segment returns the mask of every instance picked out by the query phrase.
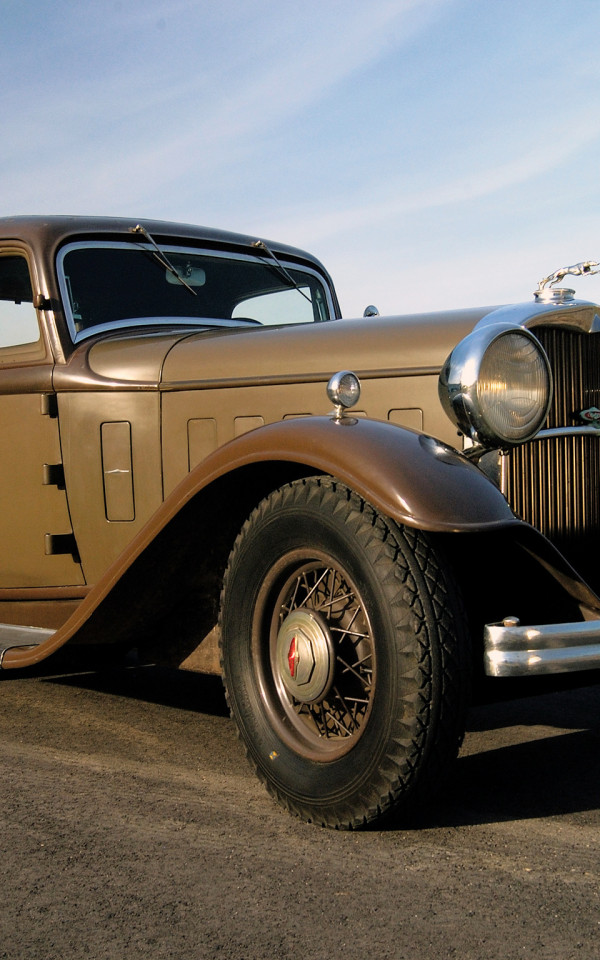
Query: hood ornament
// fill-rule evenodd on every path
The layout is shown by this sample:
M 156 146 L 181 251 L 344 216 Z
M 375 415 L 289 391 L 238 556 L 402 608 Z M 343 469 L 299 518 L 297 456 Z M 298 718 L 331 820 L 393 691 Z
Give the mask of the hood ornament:
M 555 284 L 559 283 L 566 276 L 580 276 L 598 274 L 600 270 L 595 268 L 600 268 L 600 262 L 589 260 L 559 269 L 553 273 L 539 281 L 538 288 L 534 293 L 534 299 L 538 302 L 549 302 L 562 303 L 573 299 L 575 291 L 569 288 L 556 288 Z

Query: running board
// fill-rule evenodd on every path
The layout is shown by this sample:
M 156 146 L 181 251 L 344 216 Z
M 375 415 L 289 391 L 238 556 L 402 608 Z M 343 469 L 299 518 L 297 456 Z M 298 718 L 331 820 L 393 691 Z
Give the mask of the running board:
M 6 651 L 12 648 L 19 647 L 35 647 L 51 637 L 56 632 L 54 629 L 7 624 L 0 624 L 0 669 Z

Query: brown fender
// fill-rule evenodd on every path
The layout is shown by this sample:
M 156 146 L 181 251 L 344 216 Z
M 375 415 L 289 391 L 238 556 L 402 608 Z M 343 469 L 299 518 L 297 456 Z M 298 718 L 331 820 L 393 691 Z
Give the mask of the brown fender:
M 252 463 L 284 461 L 305 464 L 317 473 L 329 474 L 342 481 L 374 505 L 379 511 L 400 523 L 430 531 L 443 532 L 478 531 L 518 523 L 501 492 L 479 469 L 451 448 L 430 437 L 387 422 L 347 417 L 339 421 L 326 417 L 309 417 L 267 425 L 252 431 L 222 447 L 207 459 L 180 484 L 163 506 L 174 500 L 181 504 L 223 474 Z
M 109 596 L 127 572 L 190 501 L 203 497 L 222 480 L 238 471 L 266 464 L 279 465 L 272 475 L 287 478 L 281 465 L 301 465 L 303 475 L 328 473 L 353 489 L 382 513 L 400 523 L 434 532 L 467 532 L 488 531 L 519 524 L 499 490 L 471 463 L 451 448 L 432 438 L 387 422 L 347 417 L 339 421 L 326 417 L 309 417 L 273 423 L 249 432 L 221 447 L 207 458 L 180 483 L 121 555 L 107 570 L 65 624 L 38 647 L 7 649 L 2 665 L 6 669 L 38 663 L 76 635 Z M 263 495 L 280 483 L 275 479 Z

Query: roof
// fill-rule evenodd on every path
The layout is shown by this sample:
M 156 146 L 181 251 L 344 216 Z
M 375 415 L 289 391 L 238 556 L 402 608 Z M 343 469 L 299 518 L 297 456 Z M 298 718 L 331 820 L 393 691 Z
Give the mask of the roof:
M 56 249 L 65 242 L 87 235 L 126 239 L 131 237 L 131 228 L 139 223 L 156 239 L 164 242 L 169 239 L 179 238 L 221 247 L 246 248 L 264 238 L 186 223 L 144 219 L 86 216 L 20 216 L 0 218 L 0 239 L 24 241 L 34 248 Z M 274 241 L 266 241 L 269 247 L 286 256 L 312 262 L 323 270 L 323 266 L 315 257 L 303 250 Z

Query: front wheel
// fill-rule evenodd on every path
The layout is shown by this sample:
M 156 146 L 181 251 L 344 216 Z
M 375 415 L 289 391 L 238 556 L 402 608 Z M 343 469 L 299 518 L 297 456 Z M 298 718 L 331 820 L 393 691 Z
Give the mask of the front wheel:
M 389 522 L 349 489 L 328 478 L 311 478 L 288 485 L 267 497 L 252 514 L 237 539 L 226 573 L 221 606 L 222 669 L 230 707 L 251 762 L 273 796 L 293 813 L 324 825 L 343 828 L 359 827 L 392 812 L 408 812 L 432 793 L 456 755 L 462 737 L 469 673 L 466 634 L 456 592 L 425 535 Z

